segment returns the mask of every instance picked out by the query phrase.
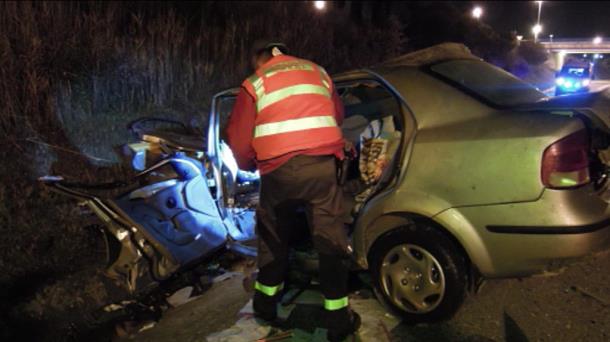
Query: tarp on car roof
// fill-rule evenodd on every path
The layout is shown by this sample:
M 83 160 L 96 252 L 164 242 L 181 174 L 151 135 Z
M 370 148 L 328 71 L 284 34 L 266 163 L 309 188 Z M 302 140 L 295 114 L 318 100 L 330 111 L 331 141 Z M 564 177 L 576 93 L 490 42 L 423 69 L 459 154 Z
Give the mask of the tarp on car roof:
M 458 43 L 443 43 L 431 47 L 406 54 L 383 62 L 375 66 L 376 67 L 414 66 L 422 66 L 446 60 L 457 59 L 471 59 L 480 60 L 480 58 L 472 54 L 469 48 L 462 44 Z

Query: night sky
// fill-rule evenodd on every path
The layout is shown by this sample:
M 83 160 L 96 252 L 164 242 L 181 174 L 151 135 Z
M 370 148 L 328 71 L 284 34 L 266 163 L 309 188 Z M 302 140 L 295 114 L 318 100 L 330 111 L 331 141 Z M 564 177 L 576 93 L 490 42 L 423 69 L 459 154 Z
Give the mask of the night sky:
M 540 37 L 547 38 L 549 34 L 553 34 L 555 38 L 585 38 L 597 36 L 610 37 L 610 1 L 544 1 L 542 5 L 541 23 L 544 29 Z M 499 31 L 509 31 L 516 30 L 518 35 L 523 35 L 526 39 L 532 37 L 531 28 L 536 23 L 538 6 L 535 1 L 474 1 L 459 4 L 466 10 L 470 10 L 475 4 L 484 8 L 483 21 Z

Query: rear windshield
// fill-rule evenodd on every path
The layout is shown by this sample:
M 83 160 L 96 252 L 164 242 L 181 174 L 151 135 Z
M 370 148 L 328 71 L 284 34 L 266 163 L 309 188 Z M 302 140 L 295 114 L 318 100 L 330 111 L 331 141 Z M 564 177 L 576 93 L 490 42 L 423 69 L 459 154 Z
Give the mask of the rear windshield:
M 431 71 L 459 85 L 469 92 L 473 93 L 487 101 L 498 106 L 510 106 L 528 103 L 536 102 L 547 97 L 531 85 L 522 81 L 509 73 L 487 63 L 475 60 L 454 60 L 452 61 L 440 63 L 432 66 Z

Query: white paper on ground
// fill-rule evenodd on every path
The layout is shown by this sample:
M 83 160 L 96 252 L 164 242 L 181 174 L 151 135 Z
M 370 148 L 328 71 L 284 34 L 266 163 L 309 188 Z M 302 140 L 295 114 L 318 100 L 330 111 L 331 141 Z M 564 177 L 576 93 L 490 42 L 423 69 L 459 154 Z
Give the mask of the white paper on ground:
M 177 307 L 178 306 L 186 303 L 192 300 L 197 297 L 190 298 L 193 290 L 193 286 L 187 286 L 177 291 L 167 298 L 167 302 L 173 307 Z
M 362 324 L 358 334 L 361 341 L 379 341 L 384 342 L 388 341 L 388 334 L 401 322 L 398 318 L 391 315 L 374 299 L 350 299 L 350 306 L 362 317 Z M 239 312 L 239 318 L 233 326 L 223 331 L 207 336 L 207 341 L 212 342 L 248 342 L 255 341 L 267 335 L 271 328 L 267 326 L 260 325 L 253 317 L 252 301 L 249 301 Z M 314 291 L 307 290 L 294 300 L 296 304 L 315 304 L 321 303 L 320 294 Z M 285 318 L 296 305 L 292 304 L 287 307 L 280 307 L 279 316 Z M 325 331 L 324 329 L 317 329 L 314 334 L 310 334 L 309 341 L 318 341 Z M 299 334 L 298 341 L 303 341 L 302 334 Z M 285 298 L 291 297 L 289 296 L 295 292 L 289 292 Z

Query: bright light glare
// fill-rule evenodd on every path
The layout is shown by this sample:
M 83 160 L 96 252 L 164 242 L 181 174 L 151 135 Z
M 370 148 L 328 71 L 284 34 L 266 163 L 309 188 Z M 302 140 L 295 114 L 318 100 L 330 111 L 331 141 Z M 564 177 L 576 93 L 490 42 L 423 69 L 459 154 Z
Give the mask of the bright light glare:
M 588 79 L 584 79 L 582 82 L 582 86 L 588 86 L 590 84 L 590 80 Z
M 542 33 L 542 25 L 538 24 L 537 24 L 532 28 L 532 32 L 536 35 L 538 35 L 541 31 Z
M 479 6 L 477 6 L 473 8 L 472 12 L 472 16 L 477 19 L 480 19 L 483 13 L 483 9 Z
M 602 38 L 598 36 L 593 39 L 593 44 L 600 44 L 602 42 Z
M 521 41 L 523 38 L 523 36 L 521 35 L 517 35 L 516 37 L 518 41 Z
M 560 86 L 564 84 L 565 80 L 564 78 L 560 77 L 556 79 L 556 84 Z
M 572 83 L 571 81 L 566 81 L 564 84 L 565 87 L 567 88 L 571 88 L 573 84 Z
M 324 10 L 326 7 L 326 1 L 314 1 L 314 7 L 318 10 Z

